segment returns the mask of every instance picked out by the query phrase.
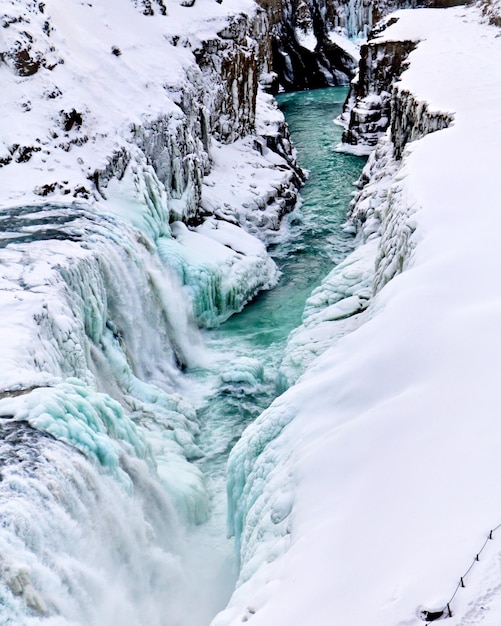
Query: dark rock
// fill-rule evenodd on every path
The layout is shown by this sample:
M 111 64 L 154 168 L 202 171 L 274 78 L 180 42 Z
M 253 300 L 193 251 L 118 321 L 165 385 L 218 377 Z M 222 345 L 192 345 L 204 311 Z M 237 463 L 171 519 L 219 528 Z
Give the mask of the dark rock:
M 27 162 L 31 159 L 33 152 L 38 152 L 42 149 L 38 146 L 23 146 L 18 149 L 16 159 L 15 157 L 16 162 L 21 163 Z
M 308 0 L 304 2 L 297 0 L 258 0 L 259 4 L 265 9 L 270 25 L 273 55 L 273 70 L 277 73 L 280 86 L 286 90 L 296 90 L 348 84 L 356 71 L 356 62 L 348 53 L 329 40 L 328 32 L 339 26 L 334 3 L 330 0 Z M 312 32 L 318 42 L 313 51 L 301 45 L 297 34 L 301 32 Z
M 144 15 L 151 16 L 155 14 L 155 5 L 158 12 L 162 15 L 166 15 L 167 13 L 165 5 L 163 0 L 133 0 L 133 3 L 136 7 L 141 8 Z
M 75 127 L 79 129 L 83 122 L 82 114 L 78 112 L 74 109 L 69 112 L 61 111 L 61 123 L 63 128 L 67 133 Z
M 367 44 L 362 46 L 358 80 L 352 84 L 343 115 L 344 119 L 349 119 L 347 130 L 343 134 L 342 143 L 352 146 L 364 146 L 368 148 L 375 146 L 379 138 L 386 130 L 390 124 L 391 112 L 391 93 L 393 84 L 405 69 L 408 55 L 416 47 L 417 43 L 413 41 L 380 41 L 376 38 L 370 40 Z M 382 31 L 378 29 L 377 34 Z
M 22 49 L 14 52 L 14 62 L 17 74 L 20 76 L 30 76 L 36 73 L 39 69 L 41 64 L 40 59 L 31 56 L 29 49 Z

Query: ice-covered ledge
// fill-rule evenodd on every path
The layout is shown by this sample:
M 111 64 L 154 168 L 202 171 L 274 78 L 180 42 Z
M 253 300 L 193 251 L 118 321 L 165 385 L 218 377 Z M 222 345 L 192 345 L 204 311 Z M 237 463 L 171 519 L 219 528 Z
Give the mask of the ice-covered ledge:
M 380 237 L 375 294 L 363 324 L 335 344 L 310 366 L 299 382 L 277 400 L 245 434 L 230 458 L 232 515 L 230 523 L 239 540 L 242 571 L 239 585 L 228 608 L 213 623 L 218 626 L 250 621 L 257 626 L 280 623 L 292 625 L 348 623 L 352 626 L 422 625 L 421 611 L 443 608 L 489 532 L 501 519 L 498 493 L 501 482 L 498 374 L 501 363 L 499 272 L 501 262 L 496 224 L 499 216 L 497 158 L 501 144 L 501 91 L 499 30 L 489 25 L 476 7 L 397 12 L 398 21 L 385 32 L 387 38 L 421 41 L 408 58 L 409 64 L 397 88 L 428 109 L 454 117 L 449 127 L 407 143 L 397 161 L 390 135 L 377 147 L 366 170 L 366 189 L 359 198 L 362 228 L 361 243 Z M 451 625 L 500 619 L 498 559 L 501 547 L 493 541 L 486 556 L 473 568 L 453 601 Z M 464 79 L 475 75 L 475 85 Z

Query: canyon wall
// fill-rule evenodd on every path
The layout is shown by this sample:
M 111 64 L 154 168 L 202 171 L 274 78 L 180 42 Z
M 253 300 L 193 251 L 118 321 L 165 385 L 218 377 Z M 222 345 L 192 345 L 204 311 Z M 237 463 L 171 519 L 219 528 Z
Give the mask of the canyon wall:
M 298 90 L 348 84 L 357 72 L 358 52 L 354 46 L 350 46 L 346 39 L 354 40 L 367 38 L 371 30 L 384 17 L 399 8 L 432 7 L 442 7 L 463 4 L 463 0 L 263 0 L 257 2 L 265 9 L 270 25 L 273 55 L 273 68 L 277 75 L 274 89 Z M 362 48 L 362 58 L 369 52 Z
M 499 583 L 498 571 L 483 569 L 473 590 L 454 574 L 475 562 L 476 539 L 499 512 L 491 507 L 493 485 L 483 477 L 500 472 L 497 449 L 489 456 L 488 469 L 484 459 L 489 440 L 497 436 L 497 385 L 489 376 L 492 366 L 490 350 L 498 356 L 497 293 L 491 297 L 492 274 L 484 281 L 485 268 L 497 268 L 497 235 L 484 225 L 497 222 L 496 157 L 500 135 L 493 123 L 500 111 L 492 80 L 498 90 L 499 33 L 486 22 L 494 23 L 494 2 L 483 18 L 478 8 L 403 11 L 386 21 L 367 44 L 358 82 L 360 89 L 349 104 L 344 151 L 370 153 L 346 225 L 357 237 L 358 249 L 330 273 L 307 301 L 303 326 L 292 333 L 282 367 L 285 391 L 246 431 L 229 458 L 230 527 L 238 540 L 242 565 L 239 585 L 227 609 L 214 624 L 222 626 L 252 619 L 256 624 L 284 620 L 288 623 L 417 624 L 448 616 L 449 598 L 455 620 L 483 619 L 487 591 Z M 464 82 L 466 67 L 479 79 L 474 89 Z M 485 495 L 471 517 L 471 502 L 485 485 Z M 451 539 L 451 527 L 462 531 Z M 482 397 L 482 416 L 476 408 Z M 458 403 L 458 389 L 466 391 Z M 486 420 L 481 433 L 478 419 Z M 463 466 L 465 479 L 457 480 Z M 481 374 L 477 363 L 486 364 Z
M 162 0 L 133 2 L 133 12 L 123 3 L 132 25 L 151 22 L 156 58 L 151 58 L 132 32 L 120 33 L 111 8 L 104 24 L 109 33 L 98 32 L 95 36 L 101 50 L 101 71 L 89 75 L 88 91 L 74 89 L 82 81 L 74 53 L 87 23 L 93 20 L 91 7 L 81 8 L 82 32 L 67 32 L 64 27 L 73 18 L 57 6 L 53 11 L 44 3 L 27 2 L 9 6 L 1 17 L 3 28 L 0 53 L 0 62 L 5 72 L 4 87 L 11 89 L 16 103 L 5 118 L 11 118 L 20 108 L 19 127 L 24 130 L 10 141 L 9 132 L 4 135 L 0 151 L 0 174 L 12 183 L 5 186 L 6 194 L 19 197 L 30 193 L 34 199 L 83 199 L 95 205 L 108 198 L 107 189 L 111 180 L 122 180 L 127 171 L 134 170 L 141 179 L 141 171 L 150 168 L 166 195 L 170 220 L 196 221 L 202 199 L 202 181 L 212 168 L 212 141 L 228 144 L 253 134 L 266 149 L 278 149 L 292 166 L 291 191 L 302 175 L 294 162 L 284 123 L 277 131 L 277 114 L 267 128 L 265 120 L 256 132 L 256 102 L 261 76 L 265 80 L 271 69 L 271 44 L 265 12 L 256 9 L 227 16 L 222 10 L 207 16 L 208 31 L 198 38 L 190 19 L 198 8 L 171 7 L 184 14 L 168 15 Z M 146 102 L 124 111 L 127 91 L 135 96 L 147 88 Z M 12 178 L 18 174 L 27 181 L 24 190 L 13 187 Z M 54 163 L 61 163 L 61 169 L 73 169 L 71 180 L 55 171 Z M 93 53 L 89 48 L 82 56 L 91 66 Z M 101 83 L 107 74 L 110 85 L 105 95 Z M 169 59 L 174 71 L 166 71 L 163 59 Z M 125 45 L 117 45 L 121 37 Z

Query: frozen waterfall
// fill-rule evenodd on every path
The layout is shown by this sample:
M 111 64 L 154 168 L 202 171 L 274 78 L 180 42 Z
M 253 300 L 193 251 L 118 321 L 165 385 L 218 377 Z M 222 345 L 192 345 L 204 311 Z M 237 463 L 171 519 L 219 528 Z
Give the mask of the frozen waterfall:
M 233 541 L 226 538 L 226 458 L 243 430 L 278 394 L 280 362 L 288 333 L 300 322 L 305 299 L 334 262 L 351 248 L 351 236 L 339 230 L 360 164 L 356 157 L 332 153 L 341 131 L 330 122 L 341 110 L 345 88 L 287 97 L 283 103 L 297 127 L 297 143 L 311 172 L 301 208 L 276 235 L 271 259 L 264 244 L 232 221 L 213 216 L 190 228 L 180 221 L 170 223 L 157 210 L 157 223 L 138 220 L 135 227 L 117 207 L 117 192 L 110 186 L 114 216 L 83 202 L 30 204 L 3 209 L 0 218 L 2 316 L 0 366 L 1 481 L 0 486 L 0 622 L 20 626 L 117 626 L 203 626 L 225 606 L 238 576 L 238 560 Z M 313 129 L 318 133 L 318 149 L 309 154 Z M 329 254 L 318 254 L 319 240 L 329 242 Z M 273 290 L 254 298 L 259 290 L 276 286 Z M 154 176 L 148 197 L 155 199 Z M 239 480 L 236 472 L 230 478 L 230 486 Z M 190 609 L 194 594 L 200 601 Z M 232 318 L 253 297 L 253 302 Z

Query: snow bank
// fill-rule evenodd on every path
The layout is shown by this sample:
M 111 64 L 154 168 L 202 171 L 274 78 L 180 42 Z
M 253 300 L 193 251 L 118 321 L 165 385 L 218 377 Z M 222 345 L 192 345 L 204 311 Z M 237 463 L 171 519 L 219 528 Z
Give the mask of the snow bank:
M 228 608 L 213 623 L 293 624 L 416 625 L 422 623 L 420 610 L 443 609 L 492 529 L 501 522 L 499 445 L 501 435 L 498 406 L 501 341 L 501 301 L 498 291 L 499 243 L 496 225 L 498 212 L 497 161 L 500 146 L 501 50 L 497 29 L 482 22 L 479 11 L 473 8 L 396 12 L 397 22 L 382 35 L 389 40 L 420 40 L 397 87 L 434 110 L 454 114 L 453 126 L 405 145 L 400 166 L 372 178 L 373 192 L 364 198 L 382 211 L 372 224 L 374 237 L 379 229 L 385 253 L 379 256 L 378 269 L 398 258 L 403 261 L 376 284 L 377 293 L 365 314 L 365 323 L 339 341 L 312 364 L 299 382 L 283 395 L 247 430 L 230 459 L 232 514 L 230 524 L 239 540 L 242 569 L 240 584 Z M 451 604 L 451 624 L 498 623 L 499 558 L 501 535 L 496 534 L 464 580 Z

